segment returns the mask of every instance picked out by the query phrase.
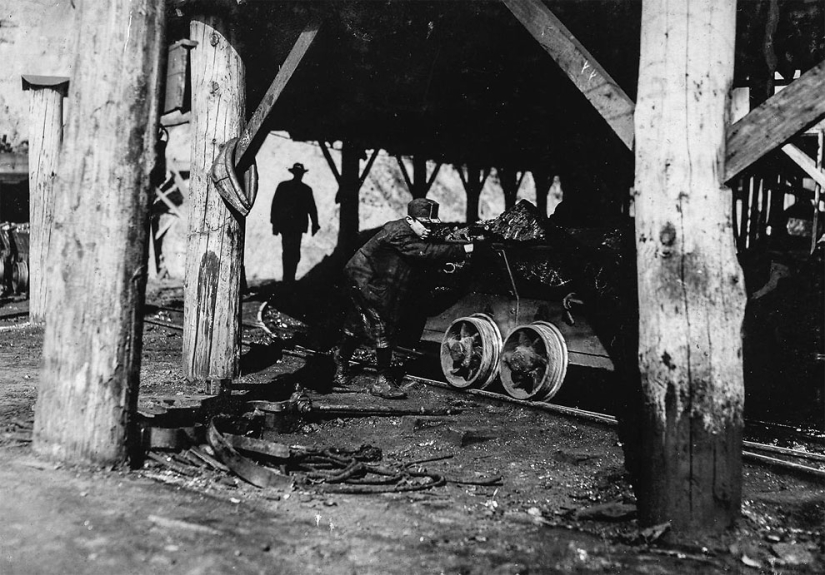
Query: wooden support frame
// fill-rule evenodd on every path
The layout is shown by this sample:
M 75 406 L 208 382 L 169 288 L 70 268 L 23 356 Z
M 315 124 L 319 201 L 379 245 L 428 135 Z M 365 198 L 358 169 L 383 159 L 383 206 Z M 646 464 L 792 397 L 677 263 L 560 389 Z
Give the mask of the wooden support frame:
M 25 75 L 22 78 L 23 90 L 29 92 L 29 221 L 31 225 L 29 252 L 29 318 L 32 323 L 41 323 L 45 320 L 47 292 L 49 283 L 46 278 L 46 267 L 53 224 L 55 199 L 54 190 L 58 167 L 58 160 L 63 138 L 63 100 L 68 92 L 69 78 Z
M 321 27 L 321 22 L 311 21 L 300 34 L 284 62 L 281 66 L 259 105 L 240 135 L 236 150 L 236 171 L 241 172 L 251 165 L 253 159 L 264 139 L 265 133 L 260 132 L 262 127 L 278 99 L 305 55 L 311 46 Z
M 336 181 L 339 186 L 341 185 L 341 175 L 337 166 L 334 160 L 331 155 L 328 147 L 325 142 L 319 140 L 318 142 L 323 154 L 332 173 Z
M 482 167 L 478 165 L 456 166 L 456 168 L 467 196 L 467 203 L 465 217 L 467 223 L 472 223 L 479 220 L 479 205 L 480 195 L 491 171 L 489 167 Z
M 628 149 L 633 149 L 634 141 L 634 118 L 635 104 L 587 50 L 541 0 L 501 0 L 505 5 L 544 49 L 548 53 L 605 120 Z
M 628 148 L 633 149 L 635 104 L 584 47 L 541 0 L 501 0 L 589 100 Z M 723 181 L 728 181 L 757 160 L 785 142 L 791 137 L 825 117 L 825 99 L 821 96 L 825 91 L 825 60 L 793 82 L 729 128 L 727 134 L 726 157 Z
M 413 198 L 423 198 L 427 195 L 439 173 L 442 163 L 437 161 L 435 167 L 431 173 L 427 176 L 426 163 L 426 158 L 420 155 L 415 155 L 412 157 L 414 170 L 412 178 L 405 164 L 401 155 L 395 155 L 403 177 Z
M 507 210 L 515 205 L 519 190 L 527 171 L 514 168 L 502 168 L 497 168 L 498 174 L 505 200 L 505 206 Z
M 340 188 L 342 181 L 342 176 L 325 142 L 319 140 L 318 143 L 335 179 Z M 360 190 L 369 174 L 380 149 L 376 148 L 371 153 L 364 168 L 361 172 L 358 178 L 358 190 Z M 336 196 L 336 203 L 340 203 L 340 189 Z
M 723 181 L 728 181 L 761 158 L 801 131 L 806 129 L 825 117 L 825 61 L 823 61 L 756 108 L 740 120 L 728 128 Z
M 816 162 L 812 159 L 804 152 L 796 146 L 792 144 L 786 144 L 782 147 L 782 151 L 792 160 L 821 187 L 825 187 L 825 174 L 817 166 Z

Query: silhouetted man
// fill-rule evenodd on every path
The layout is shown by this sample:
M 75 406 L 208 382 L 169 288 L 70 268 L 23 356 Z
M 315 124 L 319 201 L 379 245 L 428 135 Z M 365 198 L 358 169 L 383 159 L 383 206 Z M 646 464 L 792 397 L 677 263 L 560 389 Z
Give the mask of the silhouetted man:
M 294 282 L 301 255 L 301 247 L 302 235 L 307 232 L 308 218 L 312 225 L 312 235 L 316 234 L 319 230 L 317 211 L 312 189 L 302 181 L 303 176 L 307 171 L 301 163 L 295 163 L 289 170 L 293 175 L 293 179 L 282 182 L 278 185 L 272 202 L 271 213 L 272 231 L 274 235 L 282 234 L 282 240 L 283 282 Z

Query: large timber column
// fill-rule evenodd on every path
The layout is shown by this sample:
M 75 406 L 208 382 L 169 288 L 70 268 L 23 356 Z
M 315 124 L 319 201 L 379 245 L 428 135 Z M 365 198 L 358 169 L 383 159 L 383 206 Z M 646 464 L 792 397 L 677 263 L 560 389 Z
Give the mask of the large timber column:
M 195 16 L 190 25 L 190 39 L 198 43 L 191 53 L 192 95 L 192 135 L 188 238 L 184 290 L 184 313 L 183 358 L 185 376 L 189 381 L 210 382 L 214 394 L 220 386 L 238 375 L 240 348 L 240 286 L 245 227 L 243 219 L 226 205 L 209 174 L 221 145 L 240 134 L 244 121 L 246 100 L 244 67 L 240 56 L 234 47 L 236 39 L 226 17 L 216 14 Z
M 743 423 L 743 381 L 741 329 L 746 298 L 742 273 L 736 259 L 730 193 L 721 183 L 724 170 L 727 97 L 732 83 L 735 31 L 735 0 L 643 0 L 639 87 L 635 116 L 636 194 L 636 232 L 640 318 L 639 364 L 645 400 L 642 422 L 641 469 L 636 486 L 641 524 L 650 525 L 670 521 L 676 533 L 705 534 L 727 528 L 739 516 L 741 500 L 741 435 Z
M 30 199 L 29 290 L 29 318 L 32 323 L 42 323 L 45 318 L 47 284 L 45 277 L 48 250 L 53 223 L 54 203 L 54 185 L 57 172 L 58 158 L 63 138 L 63 99 L 67 92 L 69 78 L 33 76 L 23 76 L 23 89 L 30 92 L 29 105 L 29 181 Z
M 161 0 L 126 0 L 102 3 L 84 0 L 78 4 L 77 42 L 68 126 L 58 174 L 54 225 L 48 257 L 49 293 L 43 351 L 45 365 L 41 375 L 34 425 L 34 449 L 42 455 L 70 462 L 110 465 L 124 462 L 131 447 L 137 446 L 136 410 L 142 341 L 142 309 L 145 291 L 150 174 L 155 158 L 154 151 L 157 134 L 160 55 L 165 53 L 165 3 Z

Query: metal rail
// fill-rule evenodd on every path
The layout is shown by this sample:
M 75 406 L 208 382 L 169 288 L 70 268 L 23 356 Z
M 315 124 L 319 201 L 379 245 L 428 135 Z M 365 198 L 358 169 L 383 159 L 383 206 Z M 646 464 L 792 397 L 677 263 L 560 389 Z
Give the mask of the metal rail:
M 538 401 L 534 402 L 521 400 L 504 395 L 477 389 L 465 389 L 459 390 L 439 381 L 415 376 L 407 376 L 407 378 L 425 384 L 506 402 L 518 405 L 570 416 L 610 426 L 618 426 L 618 421 L 615 417 L 595 412 Z M 755 453 L 751 451 L 743 450 L 742 455 L 744 459 L 825 478 L 825 469 L 811 467 Z M 818 461 L 825 462 L 825 456 L 792 449 L 753 442 L 743 441 L 743 446 L 764 451 L 777 453 L 791 457 L 812 459 Z

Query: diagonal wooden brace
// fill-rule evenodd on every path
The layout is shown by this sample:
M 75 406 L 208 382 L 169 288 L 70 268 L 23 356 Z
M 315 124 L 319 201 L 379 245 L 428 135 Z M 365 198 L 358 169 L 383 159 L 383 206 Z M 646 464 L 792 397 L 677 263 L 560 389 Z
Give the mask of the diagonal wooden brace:
M 231 140 L 224 145 L 211 171 L 212 177 L 220 194 L 229 205 L 244 217 L 249 212 L 256 196 L 257 189 L 248 189 L 244 191 L 237 174 L 246 172 L 245 181 L 257 183 L 257 175 L 253 160 L 265 138 L 265 134 L 261 129 L 283 91 L 314 40 L 320 28 L 320 23 L 313 21 L 308 24 L 300 35 L 267 91 L 258 107 L 242 132 L 239 138 Z

